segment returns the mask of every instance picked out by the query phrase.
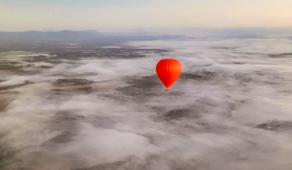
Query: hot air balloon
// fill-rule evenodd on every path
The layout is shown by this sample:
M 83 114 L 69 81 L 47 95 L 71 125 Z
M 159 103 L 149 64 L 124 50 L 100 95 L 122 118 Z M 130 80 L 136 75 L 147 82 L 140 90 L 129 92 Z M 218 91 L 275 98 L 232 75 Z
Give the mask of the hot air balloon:
M 165 86 L 167 88 L 166 91 L 166 92 L 170 91 L 170 88 L 175 82 L 179 77 L 181 73 L 182 69 L 180 62 L 178 60 L 170 58 L 166 58 L 159 61 L 156 66 L 156 72 L 158 77 Z

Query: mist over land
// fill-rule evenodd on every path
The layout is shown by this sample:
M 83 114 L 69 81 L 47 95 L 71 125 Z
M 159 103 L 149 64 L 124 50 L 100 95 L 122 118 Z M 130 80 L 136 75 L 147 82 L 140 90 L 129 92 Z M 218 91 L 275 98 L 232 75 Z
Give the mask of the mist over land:
M 66 31 L 54 32 L 0 33 L 0 169 L 9 170 L 120 170 L 177 170 L 181 169 L 188 170 L 270 170 L 275 169 L 290 170 L 292 165 L 292 113 L 291 67 L 292 61 L 292 35 L 288 32 L 277 32 L 261 33 L 230 30 L 223 33 L 209 33 L 205 36 L 191 36 L 187 33 L 158 35 L 146 34 L 139 35 L 111 34 L 88 31 L 77 32 Z M 182 64 L 183 72 L 169 93 L 165 93 L 164 87 L 156 76 L 155 67 L 159 59 L 170 57 L 178 59 Z

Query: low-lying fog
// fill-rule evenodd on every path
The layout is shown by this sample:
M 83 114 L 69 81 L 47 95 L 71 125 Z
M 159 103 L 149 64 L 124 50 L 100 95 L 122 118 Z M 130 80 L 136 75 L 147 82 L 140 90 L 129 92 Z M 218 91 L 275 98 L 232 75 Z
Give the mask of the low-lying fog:
M 27 67 L 28 62 L 23 55 L 16 54 L 10 58 L 4 56 L 6 62 L 11 60 L 22 66 L 20 74 L 9 71 L 1 71 L 0 92 L 0 169 L 47 170 L 203 170 L 291 170 L 292 160 L 292 40 L 281 38 L 264 38 L 262 39 L 213 39 L 204 40 L 129 42 L 126 46 L 145 49 L 166 49 L 170 51 L 159 53 L 147 53 L 145 57 L 129 59 L 102 59 L 93 57 L 76 60 L 63 59 L 55 63 L 47 63 L 46 61 L 30 62 L 33 66 Z M 173 57 L 181 62 L 183 69 L 182 74 L 169 93 L 165 93 L 165 88 L 156 76 L 155 67 L 159 59 Z M 30 53 L 25 55 L 33 57 Z M 57 60 L 58 56 L 53 57 Z

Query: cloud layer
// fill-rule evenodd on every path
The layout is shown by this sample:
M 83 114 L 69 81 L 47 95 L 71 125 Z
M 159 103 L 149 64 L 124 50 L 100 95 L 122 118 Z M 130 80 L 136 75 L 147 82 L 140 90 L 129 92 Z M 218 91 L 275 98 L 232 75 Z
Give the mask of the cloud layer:
M 171 49 L 171 51 L 159 54 L 151 53 L 142 58 L 130 59 L 101 59 L 93 58 L 85 60 L 66 61 L 56 64 L 37 75 L 4 76 L 4 81 L 0 83 L 0 87 L 22 83 L 28 80 L 33 83 L 15 89 L 7 93 L 2 93 L 3 98 L 13 95 L 14 99 L 1 113 L 0 125 L 1 143 L 17 152 L 12 167 L 34 170 L 61 169 L 75 170 L 79 168 L 98 169 L 159 169 L 163 170 L 176 169 L 237 169 L 241 170 L 260 169 L 277 169 L 288 170 L 291 166 L 291 129 L 292 125 L 291 104 L 291 55 L 287 55 L 290 51 L 291 40 L 283 38 L 272 38 L 268 39 L 221 39 L 207 40 L 130 42 L 125 44 L 137 48 L 154 48 Z M 165 93 L 164 88 L 155 75 L 155 64 L 164 57 L 173 57 L 179 59 L 183 67 L 182 75 L 172 88 L 170 93 Z M 83 79 L 94 81 L 94 84 L 79 83 L 78 87 L 91 86 L 91 92 L 72 90 L 74 85 L 54 84 L 59 79 Z M 270 122 L 278 121 L 275 125 Z M 53 89 L 64 89 L 58 91 Z

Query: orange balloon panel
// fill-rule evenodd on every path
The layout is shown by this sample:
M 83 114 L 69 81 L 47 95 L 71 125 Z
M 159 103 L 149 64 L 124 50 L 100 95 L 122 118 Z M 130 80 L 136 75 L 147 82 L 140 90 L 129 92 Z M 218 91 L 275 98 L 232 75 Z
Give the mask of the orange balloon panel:
M 157 64 L 156 67 L 156 69 L 157 75 L 162 82 L 168 90 L 172 86 L 179 77 L 181 73 L 182 69 L 180 62 L 178 60 L 169 58 L 168 58 L 160 60 Z

